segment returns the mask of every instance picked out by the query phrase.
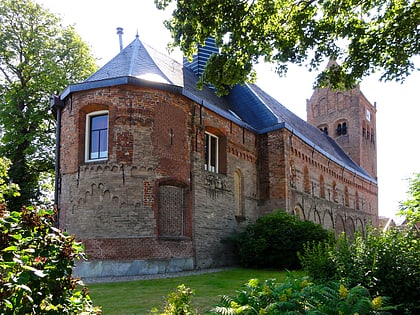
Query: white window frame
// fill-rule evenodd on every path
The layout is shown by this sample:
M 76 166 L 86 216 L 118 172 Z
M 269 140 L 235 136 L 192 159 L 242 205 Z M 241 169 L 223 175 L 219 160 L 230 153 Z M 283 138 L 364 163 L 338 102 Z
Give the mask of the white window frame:
M 109 111 L 105 110 L 100 110 L 102 111 L 97 111 L 89 113 L 86 115 L 86 119 L 85 140 L 85 160 L 86 162 L 90 162 L 103 161 L 108 159 L 109 151 L 108 153 L 109 145 Z M 91 127 L 91 118 L 97 116 L 103 116 L 101 115 L 106 115 L 108 116 L 107 135 L 108 142 L 107 143 L 107 157 L 103 158 L 91 159 L 90 156 L 90 149 Z
M 217 173 L 219 172 L 219 137 L 209 132 L 205 132 L 205 139 L 206 147 L 205 152 L 207 163 L 205 163 L 204 167 L 206 171 Z M 212 152 L 212 146 L 208 144 L 210 144 L 210 139 L 214 139 L 216 141 L 216 145 L 215 146 L 216 152 Z M 211 165 L 212 158 L 211 160 L 211 158 L 214 153 L 215 157 L 215 166 Z

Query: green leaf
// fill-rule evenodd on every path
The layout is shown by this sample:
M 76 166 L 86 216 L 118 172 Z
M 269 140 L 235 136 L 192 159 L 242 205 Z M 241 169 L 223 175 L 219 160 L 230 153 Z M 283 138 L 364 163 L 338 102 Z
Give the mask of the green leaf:
M 13 245 L 10 246 L 2 250 L 3 252 L 14 251 L 18 251 L 19 248 L 17 246 Z
M 46 274 L 41 270 L 34 268 L 30 266 L 25 266 L 27 265 L 21 267 L 23 268 L 23 269 L 32 271 L 35 275 L 42 278 L 43 276 L 44 278 Z

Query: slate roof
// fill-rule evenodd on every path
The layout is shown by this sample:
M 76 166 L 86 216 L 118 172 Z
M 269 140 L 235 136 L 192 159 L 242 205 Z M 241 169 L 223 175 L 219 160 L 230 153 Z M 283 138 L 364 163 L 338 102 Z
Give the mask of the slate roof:
M 184 66 L 167 56 L 142 43 L 136 35 L 135 39 L 116 56 L 85 81 L 68 87 L 60 96 L 63 100 L 69 93 L 100 87 L 127 84 L 147 86 L 171 90 L 182 94 L 209 109 L 225 117 L 254 132 L 261 134 L 281 128 L 287 128 L 315 149 L 346 168 L 371 181 L 376 182 L 367 172 L 353 161 L 334 140 L 297 116 L 257 86 L 253 84 L 238 85 L 233 88 L 227 97 L 218 97 L 213 90 L 206 86 L 201 90 L 197 89 L 196 85 L 198 77 L 191 68 Z

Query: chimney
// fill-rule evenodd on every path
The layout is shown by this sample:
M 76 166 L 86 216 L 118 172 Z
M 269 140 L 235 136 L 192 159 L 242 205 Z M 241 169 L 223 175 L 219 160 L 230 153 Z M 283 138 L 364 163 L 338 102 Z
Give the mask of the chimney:
M 123 34 L 123 28 L 121 27 L 117 27 L 117 33 L 119 37 L 120 52 L 123 48 L 122 36 Z
M 184 57 L 183 61 L 183 65 L 192 69 L 195 74 L 199 76 L 201 76 L 204 70 L 207 61 L 211 55 L 215 53 L 219 53 L 219 49 L 216 46 L 215 39 L 211 37 L 210 37 L 206 39 L 205 44 L 204 46 L 199 45 L 197 55 L 193 55 L 193 60 L 190 64 L 187 59 Z

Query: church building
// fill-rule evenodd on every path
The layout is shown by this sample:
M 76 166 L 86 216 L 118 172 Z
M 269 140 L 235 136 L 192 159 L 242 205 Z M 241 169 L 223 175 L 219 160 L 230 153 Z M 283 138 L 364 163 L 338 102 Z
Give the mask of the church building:
M 196 85 L 208 56 L 218 52 L 213 39 L 209 39 L 191 63 L 180 63 L 144 44 L 138 37 L 86 81 L 68 87 L 51 101 L 57 120 L 56 201 L 59 213 L 59 226 L 84 243 L 88 261 L 78 263 L 76 273 L 83 277 L 138 275 L 225 266 L 234 263 L 233 251 L 225 241 L 229 235 L 273 210 L 279 209 L 320 224 L 338 234 L 344 231 L 351 235 L 357 230 L 364 231 L 369 223 L 377 224 L 378 196 L 376 158 L 376 109 L 362 93 L 359 86 L 350 91 L 316 90 L 307 102 L 307 123 L 254 84 L 236 85 L 226 97 L 218 97 L 212 89 L 206 86 L 199 90 Z

